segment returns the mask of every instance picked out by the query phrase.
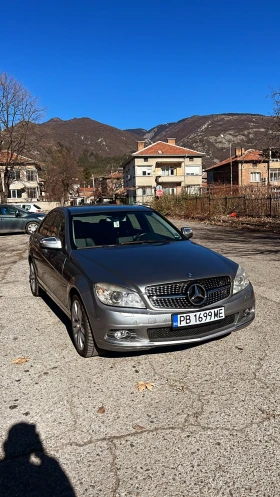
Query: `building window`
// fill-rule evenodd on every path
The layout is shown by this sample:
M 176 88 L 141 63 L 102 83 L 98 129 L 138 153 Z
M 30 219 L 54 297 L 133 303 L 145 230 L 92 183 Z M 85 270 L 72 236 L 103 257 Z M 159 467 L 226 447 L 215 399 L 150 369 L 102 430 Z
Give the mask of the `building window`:
M 37 181 L 37 170 L 26 170 L 26 180 L 29 181 Z
M 201 175 L 201 167 L 199 166 L 186 166 L 186 175 Z
M 165 194 L 176 194 L 176 187 L 170 187 L 166 188 L 163 188 L 164 195 Z
M 10 172 L 11 179 L 16 180 L 20 180 L 20 170 L 15 169 L 11 171 Z
M 174 166 L 162 166 L 161 168 L 161 172 L 163 176 L 172 176 L 176 175 L 176 167 Z
M 260 182 L 261 180 L 261 173 L 259 172 L 251 172 L 251 176 L 250 174 L 251 180 L 249 181 L 254 182 Z
M 22 198 L 22 192 L 24 191 L 20 190 L 10 190 L 9 194 L 9 198 Z
M 139 188 L 137 191 L 138 196 L 145 196 L 152 195 L 152 188 L 150 187 L 142 187 L 144 188 Z
M 149 158 L 144 158 L 144 162 L 148 162 Z
M 198 195 L 200 192 L 200 186 L 198 185 L 190 185 L 192 186 L 187 186 L 185 190 L 187 194 L 194 195 Z
M 270 182 L 279 182 L 280 180 L 280 169 L 271 169 L 270 172 L 269 178 Z
M 142 175 L 145 176 L 151 176 L 152 172 L 152 169 L 150 168 L 146 168 L 144 169 L 143 167 L 142 171 Z
M 37 189 L 35 188 L 26 188 L 27 197 L 31 199 L 36 198 L 37 200 Z
M 189 162 L 193 162 L 194 160 L 194 158 L 193 157 L 189 157 Z

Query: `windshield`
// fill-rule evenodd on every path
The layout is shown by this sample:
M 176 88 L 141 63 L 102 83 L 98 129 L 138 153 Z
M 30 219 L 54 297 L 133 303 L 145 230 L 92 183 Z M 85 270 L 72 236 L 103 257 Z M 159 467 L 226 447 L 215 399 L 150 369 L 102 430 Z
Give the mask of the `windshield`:
M 80 248 L 109 245 L 122 245 L 146 243 L 171 242 L 185 239 L 178 230 L 166 220 L 153 211 L 118 211 L 120 212 L 109 213 L 93 212 L 81 215 L 76 215 L 72 217 L 72 232 L 74 247 Z

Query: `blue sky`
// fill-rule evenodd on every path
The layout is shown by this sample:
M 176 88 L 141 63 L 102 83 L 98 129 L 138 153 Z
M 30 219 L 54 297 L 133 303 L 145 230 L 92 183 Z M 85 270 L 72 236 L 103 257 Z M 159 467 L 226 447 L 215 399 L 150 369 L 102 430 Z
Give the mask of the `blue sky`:
M 1 43 L 0 72 L 5 72 L 19 80 L 40 102 L 46 108 L 45 121 L 55 116 L 65 120 L 77 117 L 88 117 L 106 124 L 122 129 L 139 127 L 149 129 L 159 124 L 176 121 L 194 115 L 232 112 L 269 114 L 273 112 L 272 100 L 268 97 L 271 88 L 278 89 L 280 85 L 280 62 L 279 58 L 280 36 L 279 24 L 280 2 L 275 0 L 106 0 L 59 0 L 23 1 L 15 0 L 10 4 L 6 1 L 1 7 Z

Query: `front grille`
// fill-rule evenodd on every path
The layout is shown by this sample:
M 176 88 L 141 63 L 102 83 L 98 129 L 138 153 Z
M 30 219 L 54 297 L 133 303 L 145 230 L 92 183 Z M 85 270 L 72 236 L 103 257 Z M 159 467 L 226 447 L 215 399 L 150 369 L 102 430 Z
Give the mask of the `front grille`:
M 211 333 L 211 332 L 218 331 L 224 327 L 233 324 L 235 321 L 235 314 L 227 316 L 223 319 L 216 322 L 207 324 L 203 324 L 199 326 L 191 326 L 183 328 L 178 328 L 172 329 L 171 327 L 151 328 L 147 329 L 148 336 L 150 341 L 174 340 L 179 338 L 183 339 L 200 338 L 204 337 Z
M 218 277 L 205 279 L 177 282 L 169 284 L 157 285 L 146 287 L 146 294 L 152 307 L 156 308 L 179 309 L 198 307 L 191 303 L 187 295 L 188 290 L 191 285 L 195 283 L 201 285 L 205 288 L 207 295 L 206 301 L 204 303 L 201 307 L 209 306 L 229 297 L 231 288 L 231 280 L 229 276 Z

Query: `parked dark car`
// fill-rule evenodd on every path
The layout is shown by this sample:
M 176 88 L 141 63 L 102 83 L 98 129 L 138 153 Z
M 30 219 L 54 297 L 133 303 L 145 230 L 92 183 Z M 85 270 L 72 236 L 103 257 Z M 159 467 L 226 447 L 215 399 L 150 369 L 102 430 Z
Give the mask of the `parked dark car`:
M 34 233 L 45 216 L 45 213 L 30 213 L 25 210 L 20 208 L 13 205 L 5 204 L 0 204 L 0 233 L 24 232 L 28 234 Z
M 94 206 L 56 208 L 47 215 L 36 232 L 29 239 L 30 288 L 34 296 L 38 296 L 41 289 L 45 290 L 71 320 L 74 344 L 79 354 L 84 357 L 95 356 L 104 349 L 123 351 L 148 349 L 160 346 L 199 342 L 223 335 L 246 326 L 255 318 L 255 302 L 253 289 L 243 269 L 236 263 L 219 254 L 190 241 L 193 232 L 188 228 L 178 229 L 160 214 L 148 207 L 138 206 L 102 205 Z

